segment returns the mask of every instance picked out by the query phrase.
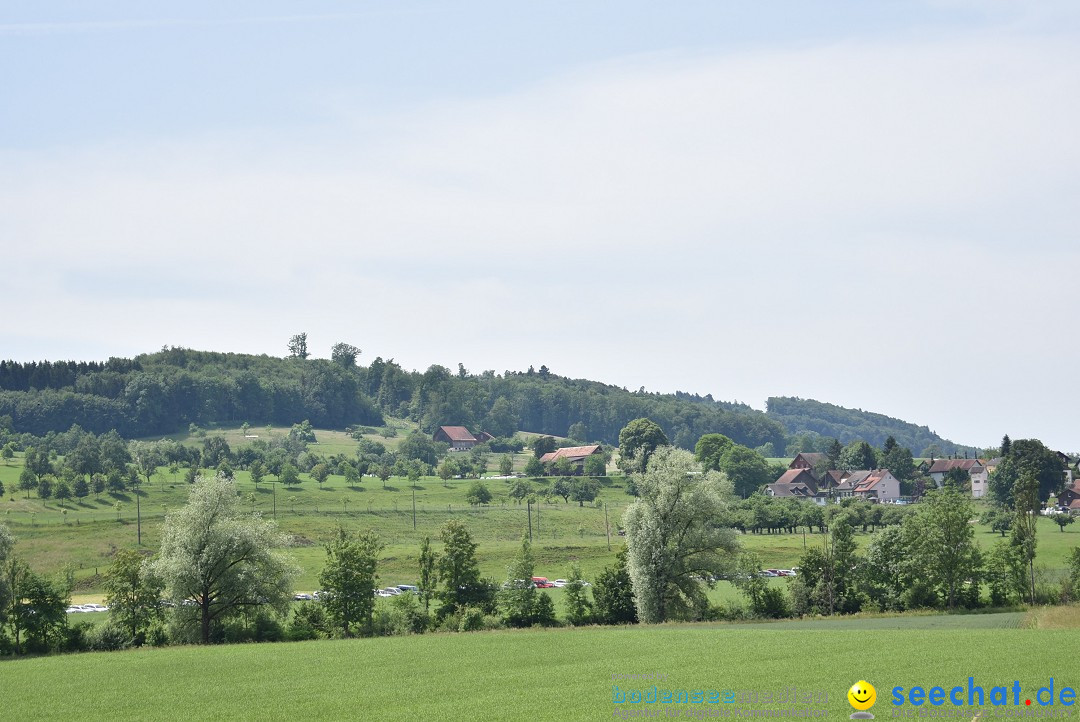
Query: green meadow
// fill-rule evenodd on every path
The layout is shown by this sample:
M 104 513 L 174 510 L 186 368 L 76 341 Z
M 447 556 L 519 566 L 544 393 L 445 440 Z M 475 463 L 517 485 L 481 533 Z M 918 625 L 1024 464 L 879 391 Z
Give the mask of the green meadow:
M 889 716 L 892 687 L 966 685 L 969 676 L 986 689 L 1019 681 L 1025 699 L 1054 679 L 1056 688 L 1080 686 L 1075 657 L 1080 631 L 926 626 L 917 618 L 905 628 L 874 628 L 842 621 L 818 628 L 797 627 L 797 623 L 766 625 L 667 625 L 651 627 L 526 630 L 278 644 L 166 648 L 28 659 L 0 664 L 5 719 L 264 719 L 596 720 L 644 705 L 615 705 L 612 675 L 655 673 L 667 675 L 659 686 L 674 689 L 723 689 L 779 692 L 790 687 L 827 694 L 827 718 L 851 714 L 845 692 L 855 681 L 866 680 L 877 687 L 875 714 Z M 718 709 L 721 705 L 678 705 L 684 719 Z M 652 684 L 616 680 L 620 691 Z M 967 720 L 979 711 L 964 707 Z M 988 614 L 957 619 L 993 619 Z M 777 705 L 759 704 L 760 709 L 781 709 Z

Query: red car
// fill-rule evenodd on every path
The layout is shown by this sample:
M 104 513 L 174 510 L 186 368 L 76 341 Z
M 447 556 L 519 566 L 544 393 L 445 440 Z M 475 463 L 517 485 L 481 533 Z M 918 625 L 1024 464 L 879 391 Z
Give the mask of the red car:
M 545 577 L 537 577 L 533 576 L 532 580 L 536 588 L 551 588 L 555 585 Z

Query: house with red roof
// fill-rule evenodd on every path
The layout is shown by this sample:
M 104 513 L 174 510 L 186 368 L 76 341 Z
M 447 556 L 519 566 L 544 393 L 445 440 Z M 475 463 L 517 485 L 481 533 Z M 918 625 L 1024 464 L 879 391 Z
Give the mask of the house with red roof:
M 790 497 L 813 500 L 815 503 L 822 504 L 826 503 L 826 496 L 819 493 L 817 480 L 808 468 L 792 468 L 787 471 L 773 483 L 766 485 L 765 493 L 771 496 L 781 498 Z
M 482 441 L 462 426 L 440 426 L 435 432 L 433 436 L 433 441 L 447 443 L 450 445 L 450 451 L 468 451 Z M 489 440 L 491 435 L 486 435 Z
M 546 465 L 553 464 L 560 459 L 565 459 L 573 466 L 583 470 L 585 459 L 590 456 L 603 453 L 600 445 L 585 445 L 587 446 L 566 447 L 560 448 L 555 451 L 546 453 L 539 458 L 540 462 Z
M 899 481 L 886 469 L 853 471 L 836 489 L 837 495 L 841 497 L 859 497 L 870 501 L 885 502 L 892 502 L 900 497 L 900 488 Z

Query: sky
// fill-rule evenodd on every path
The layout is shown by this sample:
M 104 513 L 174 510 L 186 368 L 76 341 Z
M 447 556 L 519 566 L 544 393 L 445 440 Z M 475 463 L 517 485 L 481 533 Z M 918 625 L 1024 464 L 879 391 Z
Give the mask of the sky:
M 957 442 L 990 447 L 1006 434 L 1080 451 L 1078 307 L 1080 303 L 1080 6 L 1057 0 L 1018 3 L 1004 0 L 688 2 L 274 2 L 6 2 L 0 3 L 0 258 L 5 312 L 0 315 L 0 356 L 17 360 L 106 359 L 172 346 L 284 356 L 289 336 L 304 331 L 317 358 L 341 340 L 362 348 L 361 364 L 380 356 L 421 371 L 432 364 L 500 372 L 544 364 L 557 374 L 661 392 L 689 391 L 763 407 L 769 395 L 799 396 L 879 412 L 924 425 Z

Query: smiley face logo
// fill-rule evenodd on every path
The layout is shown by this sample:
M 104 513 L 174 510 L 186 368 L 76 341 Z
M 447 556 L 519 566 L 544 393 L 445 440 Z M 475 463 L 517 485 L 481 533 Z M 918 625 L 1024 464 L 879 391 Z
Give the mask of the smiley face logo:
M 849 690 L 847 695 L 849 702 L 853 708 L 859 711 L 864 711 L 869 709 L 876 703 L 876 691 L 874 687 L 864 680 L 858 680 Z

